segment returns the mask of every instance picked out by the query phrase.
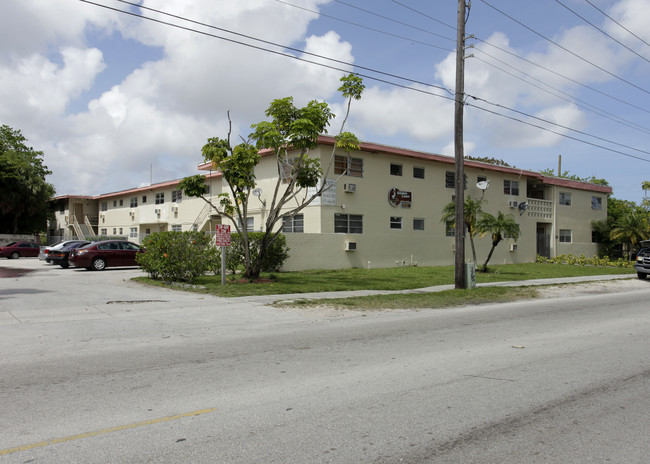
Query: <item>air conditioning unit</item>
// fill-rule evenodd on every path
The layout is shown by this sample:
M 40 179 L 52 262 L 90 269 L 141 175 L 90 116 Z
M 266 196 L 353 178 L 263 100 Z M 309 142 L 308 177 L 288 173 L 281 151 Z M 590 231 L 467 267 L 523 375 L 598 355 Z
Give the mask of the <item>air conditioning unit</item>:
M 509 251 L 514 252 L 512 251 L 517 251 L 518 246 L 516 245 L 518 244 L 513 243 L 509 245 Z
M 172 206 L 171 209 L 172 212 L 176 212 L 177 214 L 178 210 L 178 206 Z
M 344 184 L 344 188 L 345 192 L 347 192 L 352 193 L 356 191 L 356 184 Z
M 345 251 L 356 251 L 357 249 L 357 242 L 356 242 L 349 241 L 345 242 Z
M 509 207 L 512 208 L 517 208 L 518 206 L 518 202 L 516 201 L 509 201 Z
M 155 214 L 159 215 L 161 212 L 161 210 L 159 209 L 155 209 L 154 212 Z
M 130 211 L 130 215 L 131 217 L 135 217 L 135 211 Z

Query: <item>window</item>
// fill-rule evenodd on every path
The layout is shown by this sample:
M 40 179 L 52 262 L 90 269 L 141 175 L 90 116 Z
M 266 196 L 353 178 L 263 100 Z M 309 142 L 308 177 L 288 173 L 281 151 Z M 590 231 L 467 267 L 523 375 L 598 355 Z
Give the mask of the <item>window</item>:
M 363 177 L 363 159 L 359 158 L 352 158 L 346 155 L 336 155 L 335 158 L 334 174 L 342 174 L 354 177 Z
M 120 198 L 119 202 L 119 206 L 122 207 L 124 203 L 122 198 L 121 200 Z
M 130 202 L 130 207 L 132 208 L 136 208 L 138 205 L 138 198 L 136 197 L 131 197 Z
M 119 228 L 119 234 L 122 235 L 123 235 L 123 228 Z
M 424 179 L 425 177 L 425 168 L 423 167 L 413 167 L 413 177 L 415 178 Z
M 424 219 L 422 218 L 414 218 L 413 221 L 413 230 L 424 230 Z
M 106 202 L 102 202 L 101 205 L 101 211 L 107 211 L 108 207 L 108 203 Z
M 129 237 L 132 238 L 137 238 L 138 236 L 138 231 L 137 227 L 131 227 Z
M 62 214 L 65 212 L 65 202 L 61 201 L 59 204 L 59 213 Z
M 455 172 L 453 171 L 446 171 L 445 176 L 445 187 L 448 188 L 455 188 Z M 466 189 L 467 183 L 467 175 L 464 175 L 464 183 L 463 188 Z
M 249 231 L 254 231 L 254 218 L 252 217 L 247 217 L 246 220 L 246 230 Z M 238 218 L 238 222 L 241 229 L 242 227 L 243 229 L 241 221 L 240 223 Z
M 173 192 L 172 190 L 171 201 L 174 202 L 181 202 L 182 200 L 182 190 L 174 190 Z
M 455 231 L 454 222 L 452 221 L 447 221 L 445 224 L 445 235 L 448 237 L 454 237 L 455 235 Z
M 289 183 L 293 175 L 294 167 L 299 159 L 298 157 L 293 157 L 289 158 L 286 158 L 282 160 L 280 168 L 281 168 L 281 174 L 280 172 L 281 178 L 283 183 Z
M 160 192 L 162 193 L 156 193 L 155 198 L 155 204 L 162 204 L 165 202 L 164 197 L 164 192 Z
M 116 235 L 117 233 L 117 229 L 115 228 L 113 228 L 113 235 Z
M 334 233 L 355 233 L 359 234 L 363 233 L 363 228 L 362 215 L 355 215 L 341 214 L 335 213 L 334 218 Z
M 504 194 L 509 195 L 518 196 L 519 194 L 519 181 L 504 180 Z
M 402 166 L 401 164 L 397 164 L 391 163 L 390 166 L 390 175 L 398 176 L 402 176 Z
M 283 220 L 282 233 L 304 233 L 304 217 L 302 214 L 298 214 L 292 217 L 284 217 Z
M 117 200 L 114 200 L 113 203 L 113 207 L 117 207 Z
M 559 203 L 560 205 L 571 206 L 571 193 L 565 192 L 560 192 L 559 195 Z
M 487 177 L 485 176 L 477 176 L 477 183 L 480 182 L 485 182 L 487 181 Z
M 594 196 L 592 196 L 591 203 L 591 208 L 595 210 L 602 210 L 602 197 Z
M 559 242 L 562 243 L 571 243 L 572 241 L 572 231 L 568 229 L 560 229 L 559 232 Z
M 592 239 L 592 243 L 598 243 L 598 232 L 596 230 L 592 230 L 591 237 Z
M 104 228 L 100 230 L 100 235 L 102 235 L 106 236 L 108 233 L 106 228 Z
M 142 197 L 142 204 L 148 203 L 147 202 L 147 197 L 148 196 L 144 195 Z
M 390 228 L 393 229 L 402 229 L 402 218 L 400 217 L 390 217 Z
M 172 225 L 171 228 L 172 231 L 175 232 L 181 232 L 182 230 L 182 226 L 180 225 Z

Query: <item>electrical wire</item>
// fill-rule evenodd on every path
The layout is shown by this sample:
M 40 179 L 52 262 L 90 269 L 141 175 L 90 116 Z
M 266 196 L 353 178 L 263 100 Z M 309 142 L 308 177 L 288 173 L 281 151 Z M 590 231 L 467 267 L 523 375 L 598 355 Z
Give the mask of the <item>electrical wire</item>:
M 650 43 L 649 43 L 631 31 L 619 22 L 613 18 L 604 11 L 590 1 L 589 0 L 585 0 L 586 2 L 602 14 L 628 33 L 650 47 Z
M 566 5 L 559 0 L 555 0 L 557 3 L 594 28 L 606 36 L 637 56 L 645 61 L 650 63 L 650 60 L 629 47 L 600 28 L 588 20 Z
M 343 72 L 349 72 L 348 70 L 298 57 L 290 54 L 268 49 L 255 45 L 180 25 L 145 16 L 94 2 L 90 0 L 78 0 L 81 2 L 120 13 L 183 30 L 241 45 L 251 48 L 323 67 Z M 650 160 L 574 137 L 510 116 L 470 103 L 464 101 L 465 105 L 499 116 L 509 119 L 580 142 L 615 153 L 640 160 L 650 162 Z M 445 99 L 455 101 L 454 97 L 442 95 L 423 89 L 396 83 L 372 76 L 355 73 L 364 78 L 412 91 Z M 491 103 L 486 100 L 474 96 L 468 95 L 470 98 L 509 110 L 532 118 L 541 120 L 550 124 L 556 124 L 516 110 L 500 105 Z M 612 141 L 601 139 L 611 144 L 637 151 L 647 152 Z M 143 8 L 142 6 L 125 0 L 116 0 L 120 2 Z M 451 92 L 447 89 L 427 84 L 423 85 Z M 557 125 L 566 129 L 580 133 L 580 131 Z M 177 17 L 182 20 L 193 22 L 187 18 Z M 590 134 L 582 133 L 590 137 L 599 138 Z
M 649 95 L 650 91 L 639 86 L 625 79 L 590 61 L 549 38 L 508 14 L 487 2 L 486 0 L 479 0 L 484 4 L 489 7 L 538 36 L 580 60 L 596 68 L 610 76 L 635 88 Z

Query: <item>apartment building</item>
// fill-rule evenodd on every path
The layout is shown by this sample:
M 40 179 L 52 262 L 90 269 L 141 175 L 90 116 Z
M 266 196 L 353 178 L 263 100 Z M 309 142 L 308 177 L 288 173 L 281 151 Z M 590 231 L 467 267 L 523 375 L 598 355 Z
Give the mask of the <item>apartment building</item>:
M 454 261 L 454 225 L 440 221 L 443 207 L 454 199 L 454 158 L 370 143 L 362 143 L 360 151 L 350 155 L 337 153 L 324 182 L 331 186 L 324 194 L 292 219 L 281 225 L 291 251 L 285 270 L 385 267 L 400 265 L 451 265 Z M 484 200 L 483 209 L 493 215 L 499 211 L 512 215 L 521 228 L 521 235 L 517 241 L 507 237 L 498 247 L 490 261 L 494 263 L 534 262 L 536 255 L 553 256 L 566 253 L 593 255 L 598 253 L 591 222 L 606 219 L 609 187 L 546 176 L 536 172 L 473 161 L 465 161 L 465 196 Z M 66 196 L 54 198 L 58 210 L 52 231 L 67 236 L 89 235 L 122 236 L 138 243 L 149 233 L 167 230 L 192 230 L 211 231 L 223 221 L 203 200 L 184 196 L 178 188 L 179 179 L 143 187 L 91 197 Z M 257 189 L 249 204 L 248 230 L 262 230 L 279 173 L 272 152 L 264 151 L 262 160 L 256 169 Z M 219 172 L 212 171 L 210 164 L 200 164 L 199 169 L 205 173 L 210 196 L 216 200 L 217 195 L 227 191 Z M 321 136 L 318 147 L 310 152 L 311 157 L 320 158 L 322 166 L 328 166 L 332 155 L 334 138 Z M 477 260 L 484 260 L 491 246 L 490 237 L 476 237 Z M 468 242 L 466 255 L 470 256 Z

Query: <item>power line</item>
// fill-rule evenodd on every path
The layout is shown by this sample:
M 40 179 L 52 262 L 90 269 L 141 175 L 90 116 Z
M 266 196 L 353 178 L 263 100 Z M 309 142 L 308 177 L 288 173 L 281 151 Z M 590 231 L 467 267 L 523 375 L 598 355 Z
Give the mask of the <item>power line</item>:
M 149 17 L 101 4 L 88 0 L 79 0 L 79 1 L 102 8 L 183 30 L 218 39 L 266 52 L 342 72 L 350 72 L 348 70 L 298 57 L 290 54 L 273 50 L 213 34 L 203 31 Z M 494 115 L 503 117 L 571 139 L 615 153 L 644 161 L 650 162 L 650 160 L 632 155 L 627 153 L 563 134 L 538 125 L 493 111 L 483 107 L 465 102 L 465 104 Z M 453 101 L 453 97 L 438 94 L 424 89 L 408 86 L 372 76 L 356 73 L 361 77 L 389 85 L 424 94 Z M 500 105 L 492 104 L 533 118 L 540 119 L 522 112 Z M 611 141 L 606 140 L 608 143 L 638 151 L 640 150 Z M 116 0 L 123 3 L 143 8 L 142 6 L 125 0 Z M 449 92 L 449 90 L 429 84 L 421 84 L 430 87 L 437 88 Z M 474 99 L 490 103 L 486 100 L 471 96 Z M 191 22 L 193 21 L 185 18 L 179 17 L 177 18 Z M 585 133 L 585 135 L 596 138 L 598 137 Z M 573 129 L 567 128 L 569 130 L 580 132 Z M 548 124 L 555 124 L 547 120 Z M 397 76 L 401 79 L 407 79 Z
M 434 17 L 428 15 L 403 3 L 399 1 L 395 0 L 391 0 L 392 2 L 397 4 L 416 13 L 434 21 L 453 30 L 454 31 L 456 31 L 456 26 L 453 26 L 445 23 L 441 21 Z
M 405 40 L 445 51 L 452 52 L 454 51 L 452 50 L 425 42 L 402 36 L 367 26 L 343 19 L 332 16 L 287 2 L 283 0 L 275 0 L 276 2 L 312 13 L 331 19 L 368 30 L 382 34 Z
M 582 61 L 598 69 L 612 77 L 633 87 L 645 93 L 650 94 L 650 91 L 647 90 L 615 74 L 600 66 L 592 62 L 572 51 L 535 30 L 501 10 L 492 5 L 485 0 L 479 0 L 483 3 L 531 32 Z
M 589 0 L 585 0 L 586 2 L 602 14 L 628 33 L 650 47 L 650 43 L 649 43 L 642 38 L 640 37 L 613 18 L 604 11 L 590 1 Z
M 650 60 L 640 54 L 626 45 L 603 30 L 591 22 L 563 3 L 559 0 L 555 0 L 557 3 L 594 28 L 626 49 L 639 57 L 645 61 L 650 63 Z

